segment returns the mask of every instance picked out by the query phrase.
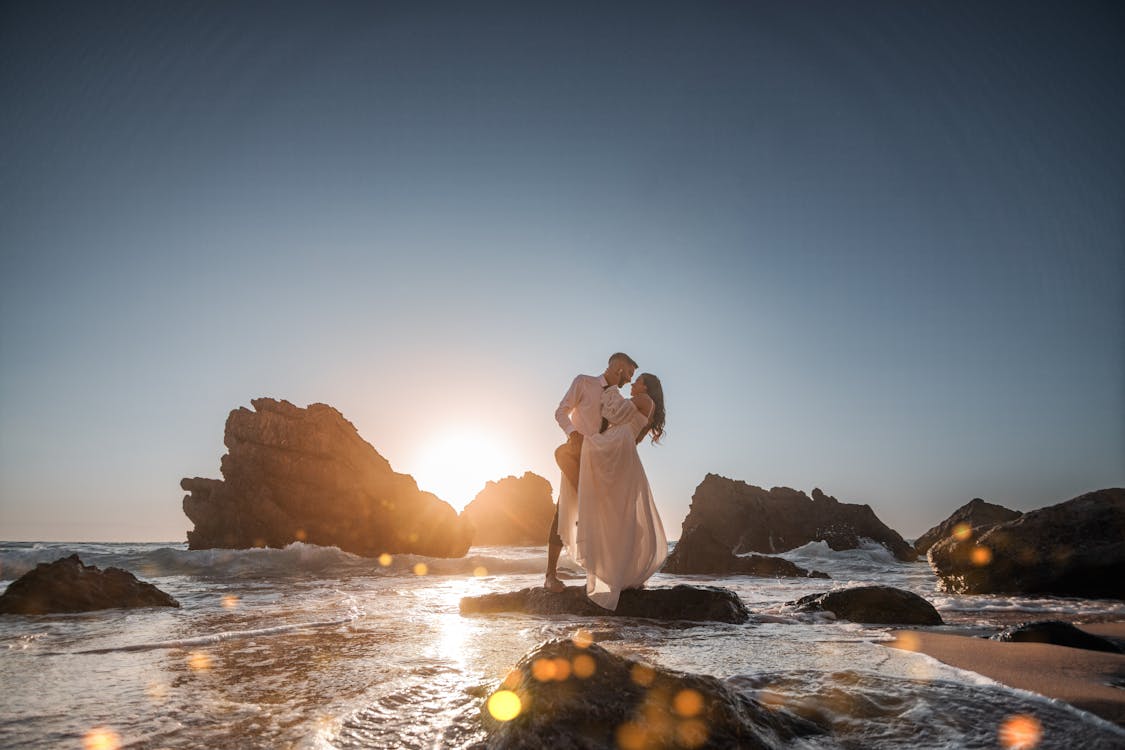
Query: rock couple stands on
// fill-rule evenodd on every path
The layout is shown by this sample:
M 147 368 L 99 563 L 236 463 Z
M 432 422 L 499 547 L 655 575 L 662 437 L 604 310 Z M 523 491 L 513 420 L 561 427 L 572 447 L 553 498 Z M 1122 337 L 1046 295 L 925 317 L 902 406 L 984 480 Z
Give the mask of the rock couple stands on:
M 184 478 L 180 485 L 190 493 L 183 500 L 183 510 L 196 527 L 187 534 L 190 549 L 222 548 L 283 547 L 295 541 L 331 546 L 362 556 L 376 556 L 382 553 L 411 553 L 440 557 L 463 557 L 472 539 L 472 527 L 446 503 L 430 493 L 420 491 L 411 476 L 394 472 L 387 460 L 378 453 L 336 409 L 322 403 L 300 408 L 288 402 L 264 398 L 252 400 L 253 409 L 235 408 L 227 418 L 224 439 L 228 452 L 221 460 L 222 479 Z
M 179 608 L 179 602 L 150 583 L 141 582 L 129 572 L 111 566 L 103 571 L 94 566 L 83 565 L 77 554 L 48 563 L 41 563 L 11 584 L 0 598 L 0 614 L 36 614 L 81 612 L 113 608 L 128 608 L 164 606 Z
M 738 556 L 747 553 L 780 553 L 814 541 L 825 541 L 834 551 L 858 548 L 862 538 L 869 538 L 883 545 L 901 561 L 916 560 L 914 549 L 897 533 L 879 520 L 868 505 L 842 503 L 815 488 L 811 496 L 782 486 L 767 490 L 709 473 L 695 491 L 689 512 L 683 523 L 681 538 L 664 568 L 667 573 L 749 573 L 761 575 L 805 575 L 820 578 L 824 575 L 797 568 L 798 573 L 786 572 L 788 564 L 769 570 L 766 561 L 786 562 L 775 558 L 748 559 Z

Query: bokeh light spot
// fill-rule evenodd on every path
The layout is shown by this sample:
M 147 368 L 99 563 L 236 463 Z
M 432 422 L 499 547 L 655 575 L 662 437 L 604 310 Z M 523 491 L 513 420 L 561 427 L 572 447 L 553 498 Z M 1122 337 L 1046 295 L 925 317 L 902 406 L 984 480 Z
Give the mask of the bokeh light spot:
M 952 532 L 952 536 L 959 541 L 965 541 L 970 537 L 972 529 L 971 526 L 967 523 L 962 522 L 955 525 Z
M 383 553 L 379 555 L 378 560 L 380 566 L 385 567 L 389 566 L 392 562 L 393 559 L 391 555 L 387 553 Z
M 304 542 L 306 541 L 308 537 L 307 532 L 303 529 L 298 529 L 294 532 L 294 536 L 297 541 Z
M 544 658 L 533 660 L 532 667 L 532 675 L 537 681 L 546 682 L 554 680 L 556 673 L 556 665 L 554 659 Z
M 555 675 L 554 679 L 558 681 L 564 681 L 568 679 L 572 670 L 571 664 L 569 660 L 562 657 L 554 659 L 555 671 Z
M 581 649 L 588 648 L 593 642 L 593 635 L 588 630 L 582 629 L 578 629 L 572 637 L 572 641 L 575 646 Z
M 106 727 L 95 727 L 85 734 L 83 740 L 83 746 L 85 750 L 117 750 L 121 745 L 120 738 L 117 733 Z
M 988 547 L 978 546 L 973 548 L 971 555 L 971 560 L 974 565 L 983 566 L 990 564 L 992 560 L 992 552 Z
M 428 571 L 428 565 L 422 562 L 418 562 L 413 567 L 413 573 L 418 576 L 423 576 L 427 575 Z
M 688 688 L 678 692 L 673 699 L 673 710 L 680 716 L 686 718 L 691 718 L 700 714 L 703 709 L 703 697 L 698 691 Z
M 708 732 L 706 724 L 702 721 L 698 719 L 690 719 L 680 723 L 677 727 L 676 732 L 678 743 L 683 746 L 689 748 L 694 748 L 702 746 L 706 743 L 708 736 Z
M 1038 745 L 1042 737 L 1042 725 L 1035 717 L 1024 714 L 1018 714 L 1008 717 L 1001 725 L 999 731 L 999 738 L 1001 746 L 1007 750 L 1031 750 Z
M 653 669 L 646 665 L 638 663 L 632 667 L 630 675 L 633 682 L 643 687 L 647 687 L 651 685 L 655 677 L 655 673 Z
M 222 597 L 221 604 L 225 609 L 234 609 L 238 607 L 241 599 L 236 595 L 227 595 Z
M 580 679 L 585 679 L 591 677 L 596 671 L 596 662 L 594 658 L 588 654 L 578 654 L 574 659 L 572 663 L 574 675 Z
M 625 722 L 618 727 L 616 733 L 616 739 L 618 746 L 624 750 L 640 750 L 646 746 L 647 738 L 645 730 L 640 726 L 633 722 Z
M 188 665 L 192 670 L 201 672 L 210 670 L 212 663 L 212 659 L 210 655 L 205 652 L 199 651 L 194 651 L 189 654 L 187 660 Z
M 473 575 L 476 577 L 484 577 L 488 575 L 488 571 L 486 567 L 482 566 L 476 566 L 473 571 Z
M 508 690 L 499 690 L 488 699 L 487 708 L 490 714 L 495 720 L 503 722 L 509 721 L 517 717 L 522 709 L 522 703 L 519 697 L 515 692 Z
M 915 632 L 903 632 L 898 634 L 894 646 L 898 648 L 910 651 L 918 651 L 920 647 L 920 638 Z

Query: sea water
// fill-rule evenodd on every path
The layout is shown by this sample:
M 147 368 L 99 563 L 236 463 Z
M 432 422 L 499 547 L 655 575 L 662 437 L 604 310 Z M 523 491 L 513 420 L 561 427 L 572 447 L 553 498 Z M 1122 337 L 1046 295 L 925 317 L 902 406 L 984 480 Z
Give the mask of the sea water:
M 876 543 L 841 553 L 815 542 L 782 556 L 804 567 L 826 571 L 832 580 L 656 575 L 650 588 L 684 583 L 720 585 L 736 591 L 754 615 L 748 624 L 690 624 L 598 617 L 458 614 L 460 598 L 541 584 L 545 558 L 543 548 L 479 547 L 460 560 L 401 555 L 380 561 L 298 542 L 284 549 L 188 551 L 184 544 L 0 543 L 0 587 L 40 564 L 77 552 L 87 565 L 123 567 L 174 596 L 183 606 L 61 615 L 0 617 L 0 747 L 261 748 L 460 748 L 484 739 L 479 714 L 486 697 L 518 659 L 546 639 L 572 636 L 580 627 L 615 653 L 676 670 L 714 675 L 752 696 L 814 714 L 833 729 L 827 736 L 795 742 L 799 748 L 999 748 L 1000 727 L 1017 716 L 1033 716 L 1041 731 L 1039 748 L 1125 748 L 1125 731 L 1068 705 L 1009 688 L 918 654 L 885 647 L 890 628 L 836 621 L 827 615 L 796 615 L 785 603 L 807 594 L 866 583 L 908 588 L 933 602 L 956 633 L 1056 615 L 1088 621 L 1125 619 L 1125 603 L 1107 600 L 946 595 L 937 592 L 935 577 L 925 563 L 902 564 Z M 581 575 L 564 557 L 562 567 L 577 585 Z

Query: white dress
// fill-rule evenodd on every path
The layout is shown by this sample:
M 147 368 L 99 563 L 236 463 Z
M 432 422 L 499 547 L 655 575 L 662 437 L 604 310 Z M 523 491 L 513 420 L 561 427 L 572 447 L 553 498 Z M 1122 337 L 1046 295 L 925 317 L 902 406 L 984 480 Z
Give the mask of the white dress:
M 563 479 L 560 502 L 560 532 L 572 558 L 587 570 L 587 594 L 589 599 L 603 608 L 615 610 L 622 590 L 639 586 L 659 570 L 667 556 L 667 540 L 637 448 L 636 436 L 648 426 L 650 417 L 639 412 L 631 402 L 625 402 L 629 407 L 624 420 L 609 427 L 605 432 L 583 438 L 578 489 Z

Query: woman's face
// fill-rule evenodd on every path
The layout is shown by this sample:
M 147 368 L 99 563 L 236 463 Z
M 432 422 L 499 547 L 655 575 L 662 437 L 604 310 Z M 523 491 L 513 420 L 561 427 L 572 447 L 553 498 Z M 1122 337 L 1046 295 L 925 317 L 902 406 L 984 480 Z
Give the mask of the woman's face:
M 642 378 L 639 377 L 632 382 L 630 392 L 631 396 L 635 396 L 639 394 L 647 393 L 647 386 Z

